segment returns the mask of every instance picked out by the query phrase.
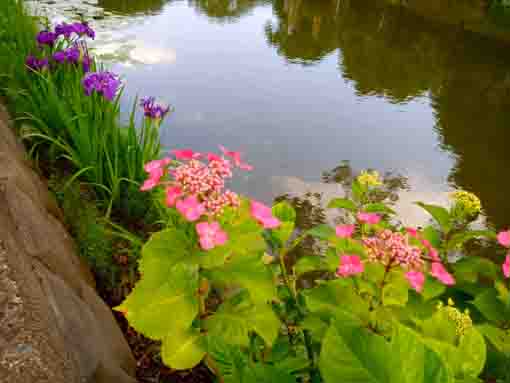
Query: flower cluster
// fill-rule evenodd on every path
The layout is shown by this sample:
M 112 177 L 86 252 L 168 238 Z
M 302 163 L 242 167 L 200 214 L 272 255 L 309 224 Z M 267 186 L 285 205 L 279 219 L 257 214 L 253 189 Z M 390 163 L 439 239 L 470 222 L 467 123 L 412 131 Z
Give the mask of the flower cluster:
M 430 275 L 446 285 L 451 285 L 455 284 L 455 279 L 446 269 L 442 263 L 437 252 L 426 239 L 422 240 L 423 248 L 410 244 L 409 236 L 420 238 L 418 232 L 410 228 L 407 235 L 399 232 L 393 232 L 387 229 L 379 232 L 373 237 L 361 239 L 367 252 L 369 262 L 377 262 L 382 264 L 388 269 L 399 266 L 406 271 L 405 276 L 412 288 L 418 292 L 422 291 L 425 280 L 425 268 L 426 264 L 425 260 L 431 260 L 430 271 Z M 427 251 L 428 259 L 424 257 L 424 251 Z
M 88 53 L 87 44 L 80 38 L 84 36 L 95 38 L 95 33 L 87 23 L 77 23 L 69 24 L 63 23 L 57 25 L 54 32 L 47 30 L 40 31 L 37 35 L 36 39 L 41 51 L 44 51 L 43 47 L 46 46 L 50 47 L 49 51 L 45 51 L 48 56 L 38 61 L 33 55 L 27 57 L 26 63 L 29 68 L 35 70 L 40 70 L 44 68 L 50 68 L 50 63 L 52 68 L 56 65 L 65 63 L 74 64 L 81 64 L 85 73 L 89 72 L 92 64 L 92 60 Z M 64 40 L 59 40 L 59 36 L 64 36 Z M 75 39 L 69 39 L 75 34 Z
M 116 95 L 121 85 L 121 82 L 118 77 L 114 74 L 110 72 L 105 71 L 103 72 L 97 72 L 89 73 L 83 78 L 82 83 L 86 95 L 89 96 L 94 92 L 103 95 L 104 98 L 110 101 L 112 101 Z
M 362 185 L 366 186 L 367 187 L 375 187 L 380 186 L 383 184 L 377 171 L 369 171 L 365 170 L 361 172 L 361 173 L 357 178 L 358 182 Z
M 450 195 L 454 202 L 453 211 L 461 217 L 474 217 L 478 215 L 481 211 L 481 203 L 478 197 L 472 193 L 465 191 L 461 190 L 457 190 Z
M 56 37 L 63 36 L 67 39 L 71 38 L 73 34 L 79 37 L 87 36 L 92 39 L 96 38 L 95 37 L 95 31 L 85 22 L 79 22 L 68 24 L 64 22 L 55 26 L 55 33 Z
M 200 246 L 205 250 L 209 250 L 217 246 L 223 245 L 227 240 L 227 235 L 214 219 L 221 215 L 227 207 L 238 208 L 241 203 L 240 197 L 235 193 L 225 188 L 227 180 L 233 177 L 233 168 L 247 169 L 252 167 L 241 161 L 241 153 L 233 152 L 221 147 L 223 156 L 212 153 L 202 154 L 188 149 L 180 150 L 175 150 L 171 152 L 175 159 L 167 158 L 150 162 L 145 167 L 148 177 L 141 187 L 141 191 L 148 191 L 160 185 L 166 186 L 166 206 L 175 208 L 188 222 L 197 222 L 204 216 L 208 217 L 209 222 L 199 222 L 196 226 L 196 230 L 199 237 Z M 251 215 L 266 229 L 276 228 L 281 222 L 273 216 L 270 208 L 257 201 L 251 201 Z
M 456 330 L 456 334 L 458 337 L 462 337 L 468 329 L 473 328 L 473 324 L 468 308 L 463 313 L 458 309 L 454 307 L 454 301 L 450 298 L 446 307 L 440 301 L 436 309 L 443 310 L 447 315 L 448 319 L 455 323 Z
M 154 97 L 141 98 L 140 106 L 143 108 L 145 117 L 155 120 L 162 120 L 168 114 L 170 110 L 169 106 L 156 103 L 156 101 Z
M 498 232 L 497 239 L 499 244 L 507 249 L 510 248 L 510 230 L 508 231 L 503 231 L 499 233 Z M 503 274 L 505 278 L 510 278 L 510 251 L 506 256 L 504 263 L 502 264 L 502 268 Z
M 25 62 L 25 63 L 29 69 L 36 71 L 40 71 L 46 68 L 48 68 L 49 64 L 48 58 L 38 59 L 33 55 L 29 55 L 31 56 L 28 56 Z

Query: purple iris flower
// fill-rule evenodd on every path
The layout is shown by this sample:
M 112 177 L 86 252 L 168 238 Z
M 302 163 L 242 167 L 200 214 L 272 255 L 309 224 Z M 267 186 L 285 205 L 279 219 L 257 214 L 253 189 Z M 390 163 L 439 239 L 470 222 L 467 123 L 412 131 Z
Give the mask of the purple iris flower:
M 25 62 L 28 67 L 33 70 L 38 71 L 43 70 L 43 69 L 48 67 L 49 63 L 48 58 L 38 59 L 33 55 L 29 55 L 31 56 L 28 56 Z
M 58 37 L 56 33 L 51 32 L 47 31 L 42 31 L 38 33 L 37 37 L 37 41 L 40 45 L 44 45 L 53 46 L 55 42 Z
M 156 103 L 155 98 L 153 97 L 141 98 L 140 106 L 143 107 L 145 116 L 152 119 L 158 119 L 156 120 L 163 119 L 167 115 L 171 108 L 168 106 Z
M 97 72 L 89 73 L 83 78 L 82 83 L 86 95 L 89 96 L 95 91 L 99 94 L 101 94 L 108 100 L 112 101 L 117 93 L 121 84 L 121 82 L 116 75 L 110 72 Z
M 63 36 L 68 39 L 70 38 L 73 33 L 80 37 L 85 36 L 85 35 L 93 39 L 95 38 L 95 33 L 93 29 L 85 22 L 79 22 L 71 24 L 68 24 L 64 22 L 55 26 L 55 34 L 58 36 Z
M 78 63 L 81 55 L 81 52 L 79 47 L 75 45 L 67 49 L 60 51 L 58 51 L 53 54 L 53 59 L 59 63 L 65 63 L 63 62 L 74 63 L 74 64 Z
M 83 57 L 82 64 L 84 73 L 88 73 L 90 70 L 92 62 L 92 59 L 86 53 Z

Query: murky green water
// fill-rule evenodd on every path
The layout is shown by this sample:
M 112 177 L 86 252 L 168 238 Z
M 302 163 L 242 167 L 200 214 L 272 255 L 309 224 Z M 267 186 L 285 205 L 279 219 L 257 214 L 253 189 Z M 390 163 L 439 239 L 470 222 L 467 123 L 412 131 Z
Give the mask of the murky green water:
M 244 151 L 256 170 L 239 181 L 237 187 L 258 198 L 268 200 L 284 193 L 323 192 L 327 198 L 338 191 L 338 185 L 321 183 L 321 174 L 348 159 L 354 171 L 366 168 L 395 172 L 407 176 L 412 190 L 402 194 L 402 210 L 412 221 L 417 211 L 408 208 L 413 200 L 444 201 L 446 191 L 453 187 L 465 188 L 480 196 L 490 222 L 499 226 L 510 222 L 509 182 L 510 102 L 510 45 L 503 27 L 492 22 L 488 10 L 475 2 L 464 2 L 464 8 L 451 10 L 444 4 L 437 10 L 434 1 L 407 1 L 407 8 L 388 5 L 378 0 L 191 0 L 187 1 L 130 0 L 58 1 L 40 2 L 55 21 L 83 14 L 100 30 L 95 48 L 127 82 L 126 103 L 136 95 L 154 95 L 174 105 L 176 111 L 161 132 L 166 147 L 192 147 L 198 150 L 209 150 L 220 144 Z

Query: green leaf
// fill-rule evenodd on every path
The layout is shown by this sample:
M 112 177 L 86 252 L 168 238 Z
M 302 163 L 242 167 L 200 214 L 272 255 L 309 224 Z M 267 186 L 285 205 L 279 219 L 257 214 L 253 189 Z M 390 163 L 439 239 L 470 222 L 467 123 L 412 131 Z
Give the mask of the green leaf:
M 367 189 L 366 185 L 361 184 L 356 178 L 352 183 L 351 189 L 353 197 L 355 200 L 360 202 L 362 201 L 364 196 L 367 191 Z
M 307 233 L 312 236 L 321 239 L 329 240 L 331 238 L 336 236 L 335 231 L 331 226 L 324 224 L 315 227 L 309 230 L 308 231 Z
M 208 273 L 213 283 L 218 283 L 222 285 L 239 286 L 247 289 L 250 294 L 252 300 L 256 303 L 265 303 L 270 301 L 276 296 L 276 292 L 270 269 L 265 266 L 262 260 L 262 255 L 258 253 L 249 253 L 247 254 L 237 254 L 227 261 L 224 267 L 209 270 Z
M 124 312 L 131 326 L 149 338 L 159 340 L 164 338 L 176 328 L 188 328 L 198 313 L 198 301 L 197 297 L 198 281 L 198 275 L 197 268 L 192 266 L 182 264 L 174 266 L 171 270 L 162 268 L 159 274 L 146 273 L 125 300 L 116 310 Z M 164 273 L 165 281 L 158 284 L 154 284 L 159 278 Z
M 353 321 L 357 323 L 361 320 L 365 320 L 368 318 L 369 308 L 368 302 L 355 293 L 351 280 L 340 279 L 324 282 L 312 289 L 306 290 L 303 294 L 307 302 L 307 306 L 312 313 L 317 313 L 321 315 L 332 316 L 345 316 L 347 320 Z
M 315 271 L 319 270 L 324 269 L 324 264 L 319 256 L 313 256 L 305 256 L 301 257 L 295 265 L 294 268 L 297 275 L 300 275 L 311 271 Z
M 387 283 L 383 286 L 383 293 L 382 297 L 384 306 L 405 306 L 408 300 L 408 295 L 409 283 L 405 278 L 402 271 L 398 270 L 390 273 Z
M 441 247 L 441 233 L 432 226 L 428 226 L 423 230 L 422 234 L 424 238 L 430 242 L 433 247 L 437 249 Z
M 420 202 L 416 202 L 416 206 L 417 205 L 421 207 L 428 212 L 441 227 L 446 233 L 451 230 L 452 224 L 450 215 L 447 209 L 440 206 L 435 205 L 431 205 Z
M 281 221 L 284 222 L 295 223 L 296 217 L 296 212 L 295 210 L 289 203 L 284 201 L 277 204 L 272 207 L 272 214 Z
M 330 201 L 327 207 L 328 208 L 333 208 L 346 209 L 354 212 L 357 211 L 357 207 L 355 203 L 351 200 L 346 198 L 335 198 Z
M 421 297 L 426 301 L 433 299 L 439 296 L 445 292 L 446 286 L 438 281 L 434 278 L 427 274 L 423 289 L 421 293 Z
M 476 238 L 488 238 L 495 239 L 496 236 L 494 232 L 490 230 L 477 230 L 475 231 L 468 231 L 457 233 L 451 237 L 448 241 L 448 246 L 447 244 L 448 249 L 453 249 L 462 245 L 469 240 Z
M 202 360 L 206 353 L 206 349 L 203 337 L 198 330 L 194 329 L 185 330 L 176 328 L 163 339 L 161 354 L 164 363 L 172 368 L 180 370 L 189 369 L 193 368 Z
M 153 275 L 151 278 L 155 284 L 159 284 L 161 280 L 155 281 L 153 276 L 159 276 L 164 279 L 164 273 L 159 273 L 161 267 L 170 268 L 175 264 L 179 262 L 186 261 L 190 256 L 190 244 L 185 234 L 181 231 L 174 229 L 166 229 L 152 235 L 147 243 L 142 247 L 142 258 L 139 266 L 139 270 L 142 275 L 147 274 Z
M 391 215 L 395 215 L 396 213 L 395 211 L 383 203 L 370 203 L 363 206 L 363 211 L 371 213 L 378 213 Z
M 396 325 L 391 342 L 387 342 L 383 337 L 374 334 L 362 328 L 347 326 L 337 320 L 329 329 L 325 337 L 320 356 L 319 367 L 325 383 L 337 383 L 341 382 L 360 383 L 448 383 L 454 381 L 447 368 L 437 354 L 425 345 L 418 335 L 411 330 L 401 325 Z
M 314 340 L 320 342 L 324 336 L 328 328 L 328 324 L 321 319 L 320 316 L 312 314 L 308 314 L 305 318 L 301 324 L 302 327 L 310 331 Z
M 510 357 L 510 330 L 504 330 L 493 325 L 487 323 L 476 326 L 477 330 L 484 335 L 495 348 L 500 352 L 504 354 L 508 357 Z
M 271 345 L 277 337 L 280 326 L 280 322 L 269 305 L 263 304 L 253 305 L 250 301 L 243 299 L 240 301 L 235 297 L 222 303 L 218 309 L 214 314 L 207 318 L 204 325 L 210 335 L 214 337 L 221 337 L 226 343 L 241 346 L 248 346 L 249 342 L 249 332 L 254 331 L 262 337 L 267 344 Z
M 478 377 L 483 370 L 486 360 L 486 345 L 483 336 L 474 328 L 468 328 L 461 337 L 458 349 L 457 355 L 459 359 L 459 370 L 458 377 Z
M 480 277 L 491 279 L 495 279 L 499 273 L 499 270 L 493 262 L 485 258 L 470 255 L 461 259 L 457 262 L 455 264 L 454 272 L 455 278 L 459 283 L 463 281 L 471 283 L 475 283 L 479 281 Z
M 487 319 L 492 322 L 499 323 L 503 322 L 508 319 L 506 306 L 498 298 L 498 292 L 493 288 L 488 288 L 481 293 L 476 296 L 473 304 L 483 315 Z
M 281 222 L 281 224 L 276 229 L 272 229 L 271 234 L 272 235 L 277 238 L 281 246 L 286 246 L 285 245 L 292 235 L 294 231 L 295 226 L 293 222 Z

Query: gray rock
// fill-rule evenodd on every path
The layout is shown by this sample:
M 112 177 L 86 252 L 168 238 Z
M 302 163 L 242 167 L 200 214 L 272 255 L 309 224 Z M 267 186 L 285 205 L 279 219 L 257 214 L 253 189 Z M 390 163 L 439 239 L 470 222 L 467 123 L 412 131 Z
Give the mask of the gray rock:
M 57 205 L 48 192 L 46 184 L 37 176 L 25 159 L 24 151 L 17 141 L 7 122 L 7 114 L 0 106 L 0 383 L 7 383 L 134 383 L 135 362 L 128 345 L 116 323 L 110 310 L 95 292 L 93 276 L 87 266 L 77 255 L 73 241 L 60 221 L 61 214 Z

